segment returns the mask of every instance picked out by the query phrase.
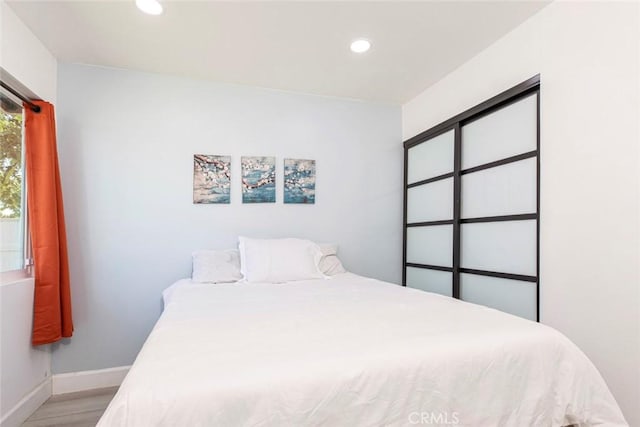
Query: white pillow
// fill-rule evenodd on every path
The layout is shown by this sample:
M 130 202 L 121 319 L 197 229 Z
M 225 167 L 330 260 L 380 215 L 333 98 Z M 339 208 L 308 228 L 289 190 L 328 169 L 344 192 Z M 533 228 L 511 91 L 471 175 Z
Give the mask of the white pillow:
M 243 278 L 240 272 L 240 258 L 238 250 L 201 250 L 192 253 L 193 263 L 192 281 L 200 283 L 222 283 L 235 282 Z
M 331 255 L 329 256 L 324 256 L 321 260 L 319 264 L 319 268 L 322 273 L 327 276 L 332 276 L 337 274 L 346 273 L 346 270 L 339 259 L 336 255 Z
M 346 269 L 343 266 L 337 255 L 338 246 L 334 244 L 324 244 L 320 243 L 319 246 L 321 250 L 323 255 L 319 263 L 319 268 L 322 273 L 327 276 L 331 276 L 342 273 L 346 273 Z
M 279 239 L 255 239 L 244 237 L 239 237 L 239 246 L 241 262 L 241 272 L 247 282 L 262 282 L 277 283 L 300 280 L 315 279 L 324 277 L 317 267 L 322 257 L 322 253 L 318 245 L 311 241 L 307 240 L 291 238 Z
M 323 256 L 337 255 L 338 247 L 336 244 L 326 243 L 318 243 L 318 245 L 321 251 Z

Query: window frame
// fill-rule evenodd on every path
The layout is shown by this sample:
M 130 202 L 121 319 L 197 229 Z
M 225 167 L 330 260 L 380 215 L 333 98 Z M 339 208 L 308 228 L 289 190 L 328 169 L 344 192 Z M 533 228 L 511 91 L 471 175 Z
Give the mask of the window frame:
M 0 271 L 0 284 L 8 284 L 33 277 L 33 251 L 28 216 L 27 177 L 25 159 L 25 108 L 22 101 L 16 96 L 4 88 L 0 88 L 3 96 L 22 108 L 21 149 L 21 163 L 22 175 L 20 217 L 20 234 L 19 238 L 22 242 L 22 246 L 21 267 L 12 270 Z

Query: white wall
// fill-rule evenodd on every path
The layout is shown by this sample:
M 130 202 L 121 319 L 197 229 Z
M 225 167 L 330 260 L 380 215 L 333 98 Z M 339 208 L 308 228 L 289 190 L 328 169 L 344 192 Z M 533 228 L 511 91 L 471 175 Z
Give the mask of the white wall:
M 49 346 L 32 347 L 30 343 L 32 323 L 33 291 L 33 278 L 0 284 L 0 323 L 1 327 L 0 342 L 0 417 L 3 427 L 11 425 L 19 425 L 21 420 L 12 415 L 12 411 L 23 412 L 18 409 L 19 404 L 29 404 L 21 400 L 50 378 L 51 354 Z
M 602 373 L 632 426 L 640 425 L 640 246 L 639 223 L 640 170 L 639 159 L 640 131 L 640 11 L 638 3 L 586 2 L 563 2 L 552 4 L 433 86 L 403 106 L 403 137 L 409 138 L 537 74 L 541 73 L 541 321 L 563 332 L 587 354 Z
M 0 285 L 0 304 L 1 308 L 0 331 L 0 417 L 3 426 L 19 425 L 25 416 L 50 394 L 50 385 L 44 384 L 50 376 L 51 359 L 49 346 L 31 347 L 31 335 L 33 296 L 33 279 L 14 280 L 3 275 Z M 40 42 L 16 16 L 4 2 L 0 0 L 0 66 L 22 85 L 41 98 L 55 103 L 57 87 L 56 77 L 57 61 Z
M 74 338 L 54 347 L 52 370 L 56 373 L 130 365 L 161 311 L 161 291 L 177 279 L 191 276 L 191 252 L 196 249 L 236 247 L 238 234 L 253 236 L 296 236 L 340 244 L 339 254 L 349 270 L 394 282 L 401 281 L 402 181 L 401 108 L 397 107 L 229 85 L 137 72 L 67 64 L 59 67 L 58 115 L 59 151 L 68 233 L 75 330 Z M 228 205 L 193 205 L 192 200 L 193 157 L 193 153 L 232 155 L 232 203 Z M 242 205 L 240 189 L 240 155 L 268 155 L 277 157 L 277 204 Z M 284 157 L 316 159 L 317 163 L 316 205 L 282 205 L 282 163 Z
M 40 98 L 55 104 L 57 87 L 57 60 L 13 12 L 7 5 L 4 0 L 0 0 L 0 67 L 7 71 L 23 85 Z

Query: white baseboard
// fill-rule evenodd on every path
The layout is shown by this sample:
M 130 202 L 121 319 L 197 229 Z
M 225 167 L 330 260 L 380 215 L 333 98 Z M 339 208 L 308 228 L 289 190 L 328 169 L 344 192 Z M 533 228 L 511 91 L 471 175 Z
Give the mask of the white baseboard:
M 18 427 L 42 405 L 52 394 L 52 379 L 50 377 L 46 379 L 31 392 L 22 399 L 10 410 L 4 415 L 0 421 L 0 427 Z
M 119 386 L 129 370 L 131 366 L 124 366 L 105 369 L 58 374 L 53 375 L 52 380 L 52 391 L 53 395 L 110 387 Z

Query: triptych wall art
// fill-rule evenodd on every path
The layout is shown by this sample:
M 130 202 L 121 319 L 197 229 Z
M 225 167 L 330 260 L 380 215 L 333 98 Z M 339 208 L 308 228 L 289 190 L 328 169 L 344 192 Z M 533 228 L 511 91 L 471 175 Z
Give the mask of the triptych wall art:
M 197 204 L 222 203 L 230 204 L 230 193 L 231 175 L 230 171 L 231 163 L 231 156 L 194 155 L 193 202 Z
M 231 156 L 224 156 L 196 154 L 194 159 L 193 204 L 229 204 L 231 200 Z M 242 203 L 276 203 L 276 157 L 257 157 L 241 156 L 241 165 Z M 315 189 L 316 169 L 315 160 L 297 159 L 284 159 L 284 204 L 315 204 Z
M 275 190 L 275 181 L 276 177 L 275 166 L 275 157 L 243 157 L 241 158 L 242 180 L 242 199 L 243 203 L 275 203 L 276 199 Z
M 284 203 L 290 203 L 315 204 L 315 160 L 285 159 L 284 162 Z

